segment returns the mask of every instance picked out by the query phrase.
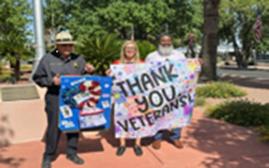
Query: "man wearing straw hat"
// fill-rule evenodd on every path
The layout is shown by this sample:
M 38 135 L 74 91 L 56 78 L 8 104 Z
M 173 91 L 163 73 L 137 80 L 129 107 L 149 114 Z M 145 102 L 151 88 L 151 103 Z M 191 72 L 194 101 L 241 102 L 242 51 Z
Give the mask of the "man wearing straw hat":
M 46 135 L 46 145 L 45 152 L 43 156 L 42 168 L 51 168 L 51 161 L 55 154 L 57 147 L 60 135 L 60 131 L 58 127 L 59 115 L 59 93 L 61 80 L 60 79 L 60 75 L 69 75 L 71 74 L 82 75 L 86 73 L 90 73 L 94 71 L 94 66 L 87 64 L 85 60 L 80 56 L 73 53 L 72 54 L 74 42 L 71 35 L 68 33 L 59 33 L 56 37 L 56 49 L 50 53 L 47 53 L 42 59 L 36 71 L 33 76 L 33 79 L 39 86 L 48 88 L 45 97 L 45 109 L 47 116 L 48 123 L 48 127 Z M 67 158 L 76 164 L 83 164 L 84 162 L 81 158 L 77 156 L 77 144 L 79 136 L 78 132 L 73 133 L 67 133 L 67 144 L 66 148 Z

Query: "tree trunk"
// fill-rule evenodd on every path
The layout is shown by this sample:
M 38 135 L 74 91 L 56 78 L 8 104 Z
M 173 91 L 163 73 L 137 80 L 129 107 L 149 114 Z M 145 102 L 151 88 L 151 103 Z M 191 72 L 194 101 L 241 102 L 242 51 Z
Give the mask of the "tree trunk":
M 252 40 L 251 42 L 249 42 L 248 38 L 244 44 L 243 42 L 243 51 L 244 55 L 243 64 L 243 68 L 248 68 L 248 61 L 250 56 L 251 56 L 253 44 Z
M 21 60 L 17 59 L 15 64 L 14 71 L 16 81 L 20 80 L 20 61 Z
M 232 39 L 234 50 L 235 55 L 238 68 L 241 68 L 243 65 L 243 57 L 239 50 L 238 44 L 237 44 L 236 40 L 235 35 L 231 28 L 229 28 L 231 36 L 232 36 Z
M 51 39 L 51 34 L 50 29 L 45 29 L 45 43 L 50 46 L 52 42 Z
M 202 66 L 202 70 L 201 74 L 200 79 L 204 82 L 215 80 L 217 80 L 216 69 L 217 46 L 218 44 L 218 20 L 219 14 L 218 16 L 218 11 L 220 0 L 204 0 L 204 5 L 203 3 L 204 9 L 204 33 L 202 49 L 202 57 L 204 61 L 203 65 Z
M 53 35 L 53 42 L 55 43 L 57 33 L 57 29 L 55 27 L 51 27 L 51 31 Z
M 15 64 L 11 63 L 10 62 L 11 72 L 11 80 L 12 84 L 15 84 L 17 80 L 18 81 L 20 78 L 20 61 L 18 60 L 16 60 Z

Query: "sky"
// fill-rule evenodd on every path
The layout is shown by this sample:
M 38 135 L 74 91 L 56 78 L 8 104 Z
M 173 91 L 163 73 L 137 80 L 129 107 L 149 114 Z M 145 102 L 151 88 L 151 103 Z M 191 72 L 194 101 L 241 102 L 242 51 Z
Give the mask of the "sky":
M 28 30 L 33 33 L 31 34 L 34 34 L 34 22 L 31 22 L 28 27 Z M 32 41 L 30 42 L 34 42 L 34 36 L 28 36 L 28 38 Z M 28 1 L 31 5 L 31 9 L 32 7 L 32 0 L 28 0 Z M 32 15 L 30 18 L 33 20 L 33 12 Z
M 34 33 L 35 33 L 34 30 L 34 14 L 33 12 L 31 16 L 28 17 L 32 19 L 32 22 L 28 25 L 27 29 L 31 32 L 32 32 L 33 36 L 28 36 L 28 38 L 29 38 L 31 43 L 34 43 L 35 42 Z M 30 3 L 31 7 L 32 9 L 33 7 L 33 1 L 35 0 L 26 0 Z M 42 0 L 43 4 L 43 6 L 46 6 L 45 0 Z

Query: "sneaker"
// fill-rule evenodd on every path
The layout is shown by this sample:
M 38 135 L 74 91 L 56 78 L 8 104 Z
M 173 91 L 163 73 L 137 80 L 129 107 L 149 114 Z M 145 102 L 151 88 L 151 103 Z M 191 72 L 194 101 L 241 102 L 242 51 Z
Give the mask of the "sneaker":
M 137 156 L 141 156 L 143 153 L 142 148 L 139 146 L 135 146 L 134 149 L 134 151 Z
M 117 151 L 116 154 L 117 156 L 121 156 L 125 151 L 126 147 L 124 146 L 120 146 Z
M 76 164 L 80 164 L 79 165 L 84 163 L 84 160 L 76 155 L 67 155 L 66 158 Z
M 42 163 L 42 168 L 51 168 L 51 159 L 47 157 L 44 157 Z

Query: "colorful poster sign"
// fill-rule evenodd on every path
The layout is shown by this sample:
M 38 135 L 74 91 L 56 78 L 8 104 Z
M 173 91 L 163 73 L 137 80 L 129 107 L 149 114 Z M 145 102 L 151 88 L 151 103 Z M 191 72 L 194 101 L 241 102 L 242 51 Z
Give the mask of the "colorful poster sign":
M 102 128 L 106 129 L 110 127 L 110 121 L 111 99 L 111 86 L 112 84 L 111 77 L 102 77 L 80 76 L 62 76 L 61 79 L 60 99 L 59 116 L 59 128 L 63 131 L 77 131 L 81 129 L 94 128 Z
M 151 62 L 143 64 L 133 64 L 111 65 L 113 80 L 113 85 L 112 89 L 115 99 L 114 120 L 115 118 L 115 133 L 117 138 L 137 138 L 141 137 L 154 136 L 159 130 L 170 129 L 186 126 L 190 123 L 192 115 L 195 95 L 195 88 L 197 83 L 198 73 L 200 70 L 200 65 L 197 59 L 183 59 L 183 60 L 159 62 Z

